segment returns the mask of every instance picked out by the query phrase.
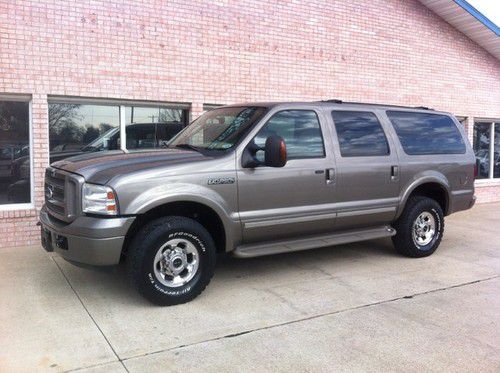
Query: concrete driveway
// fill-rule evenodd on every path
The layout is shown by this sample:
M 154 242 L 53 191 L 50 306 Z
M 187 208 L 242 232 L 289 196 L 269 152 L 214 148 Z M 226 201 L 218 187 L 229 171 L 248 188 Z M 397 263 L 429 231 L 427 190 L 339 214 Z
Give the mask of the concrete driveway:
M 472 210 L 446 218 L 445 237 L 439 249 L 431 258 L 411 259 L 398 256 L 387 239 L 290 254 L 245 260 L 221 257 L 213 281 L 201 296 L 189 304 L 164 308 L 150 305 L 129 288 L 123 267 L 93 270 L 79 268 L 45 252 L 39 247 L 0 249 L 0 371 L 72 371 L 88 372 L 161 371 L 360 371 L 500 371 L 500 204 L 478 205 Z

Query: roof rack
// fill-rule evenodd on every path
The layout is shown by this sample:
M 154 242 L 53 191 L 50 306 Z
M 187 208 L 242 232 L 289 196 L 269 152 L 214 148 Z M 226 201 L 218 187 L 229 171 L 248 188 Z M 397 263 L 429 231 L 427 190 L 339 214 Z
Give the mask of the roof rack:
M 434 111 L 434 109 L 424 106 L 415 106 L 415 107 L 399 105 L 382 104 L 376 103 L 357 102 L 349 101 L 343 101 L 339 99 L 329 99 L 327 100 L 321 100 L 320 102 L 334 103 L 339 104 L 359 104 L 363 105 L 380 106 L 386 107 L 405 108 L 409 108 Z

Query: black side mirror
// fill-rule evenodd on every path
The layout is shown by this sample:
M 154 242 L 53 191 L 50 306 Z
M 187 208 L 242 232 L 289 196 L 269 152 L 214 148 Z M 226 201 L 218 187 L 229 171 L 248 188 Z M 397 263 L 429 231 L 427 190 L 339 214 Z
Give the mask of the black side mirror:
M 287 162 L 287 153 L 285 141 L 282 137 L 276 135 L 272 135 L 266 139 L 265 148 L 265 160 L 264 162 L 266 166 L 273 167 L 284 167 Z
M 242 166 L 245 168 L 253 168 L 261 166 L 276 167 L 284 167 L 287 161 L 287 155 L 285 141 L 280 136 L 274 135 L 270 135 L 266 140 L 264 148 L 259 146 L 253 141 L 247 146 L 242 156 Z M 256 153 L 259 151 L 264 151 L 264 162 L 261 161 L 256 158 Z

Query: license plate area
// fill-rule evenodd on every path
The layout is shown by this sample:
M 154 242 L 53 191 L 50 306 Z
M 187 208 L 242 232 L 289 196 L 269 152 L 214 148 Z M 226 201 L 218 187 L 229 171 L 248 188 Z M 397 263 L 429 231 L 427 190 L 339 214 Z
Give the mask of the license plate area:
M 50 231 L 45 228 L 42 227 L 41 230 L 41 239 L 42 247 L 48 252 L 53 252 L 52 241 L 52 236 L 50 232 Z

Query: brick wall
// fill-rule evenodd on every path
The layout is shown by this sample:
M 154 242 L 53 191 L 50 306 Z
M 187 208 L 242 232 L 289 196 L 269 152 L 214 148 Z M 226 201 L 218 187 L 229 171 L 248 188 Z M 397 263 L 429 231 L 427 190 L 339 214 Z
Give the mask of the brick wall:
M 34 160 L 35 166 L 35 210 L 0 212 L 0 247 L 38 243 L 36 216 L 43 200 L 43 171 L 48 163 L 47 95 L 62 95 L 160 101 L 191 102 L 193 116 L 200 115 L 203 102 L 216 103 L 263 100 L 307 100 L 331 98 L 409 105 L 424 105 L 466 116 L 500 118 L 500 62 L 418 2 L 410 0 L 322 1 L 171 1 L 159 3 L 148 1 L 75 1 L 69 5 L 63 0 L 16 1 L 0 0 L 0 93 L 32 94 Z M 500 200 L 500 190 L 494 185 L 477 188 L 481 201 Z

